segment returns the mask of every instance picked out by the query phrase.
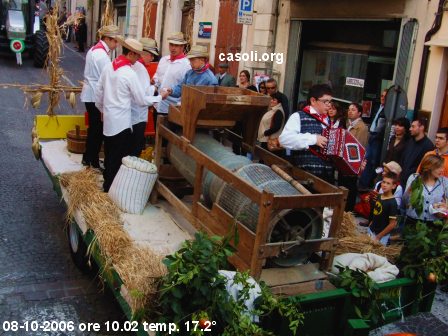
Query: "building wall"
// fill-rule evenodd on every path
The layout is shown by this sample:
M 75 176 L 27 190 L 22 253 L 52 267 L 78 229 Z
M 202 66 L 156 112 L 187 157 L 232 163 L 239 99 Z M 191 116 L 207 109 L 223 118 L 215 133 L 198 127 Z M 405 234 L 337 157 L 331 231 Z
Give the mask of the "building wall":
M 210 60 L 213 60 L 215 56 L 215 45 L 217 34 L 218 23 L 219 13 L 219 0 L 203 0 L 201 1 L 196 1 L 194 20 L 193 27 L 193 44 L 200 44 L 205 45 L 209 48 L 209 52 Z M 212 29 L 211 38 L 198 38 L 199 22 L 212 22 Z
M 180 31 L 181 27 L 182 15 L 182 8 L 183 2 L 176 0 L 160 0 L 158 3 L 157 24 L 156 27 L 156 40 L 159 46 L 159 50 L 161 51 L 161 55 L 164 56 L 169 53 L 168 44 L 166 40 L 168 35 L 173 32 Z

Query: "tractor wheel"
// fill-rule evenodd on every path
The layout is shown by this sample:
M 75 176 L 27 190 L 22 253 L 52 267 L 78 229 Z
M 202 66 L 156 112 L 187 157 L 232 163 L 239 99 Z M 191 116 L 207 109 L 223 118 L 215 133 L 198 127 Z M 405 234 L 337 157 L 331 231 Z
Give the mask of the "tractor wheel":
M 67 229 L 67 236 L 69 244 L 70 252 L 74 263 L 83 273 L 88 274 L 90 270 L 87 253 L 87 247 L 82 237 L 77 228 L 75 223 L 71 222 L 70 223 Z
M 49 45 L 47 37 L 45 31 L 41 30 L 37 31 L 34 37 L 34 48 L 33 52 L 34 60 L 34 66 L 40 68 L 41 68 L 45 67 L 49 49 Z

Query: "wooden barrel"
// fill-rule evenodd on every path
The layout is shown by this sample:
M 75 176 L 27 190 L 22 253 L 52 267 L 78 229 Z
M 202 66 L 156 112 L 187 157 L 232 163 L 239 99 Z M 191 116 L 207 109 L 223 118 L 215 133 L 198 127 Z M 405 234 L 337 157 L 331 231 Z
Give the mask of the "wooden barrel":
M 84 153 L 86 148 L 87 132 L 86 130 L 80 130 L 80 127 L 77 125 L 75 130 L 71 130 L 67 132 L 67 147 L 68 151 L 74 153 L 78 154 L 82 154 Z

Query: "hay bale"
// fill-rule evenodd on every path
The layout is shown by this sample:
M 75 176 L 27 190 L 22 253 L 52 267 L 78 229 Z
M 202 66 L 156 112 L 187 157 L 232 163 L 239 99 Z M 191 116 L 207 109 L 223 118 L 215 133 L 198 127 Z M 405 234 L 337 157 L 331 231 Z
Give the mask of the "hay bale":
M 98 184 L 98 175 L 94 170 L 86 169 L 79 172 L 61 174 L 60 183 L 67 190 L 70 199 L 67 214 L 68 219 L 72 219 L 76 210 L 81 211 L 88 227 L 94 231 L 96 238 L 96 242 L 100 248 L 102 256 L 106 262 L 103 272 L 106 272 L 108 267 L 113 266 L 126 286 L 128 293 L 127 297 L 133 312 L 143 308 L 151 308 L 156 304 L 155 299 L 160 278 L 168 272 L 162 262 L 163 256 L 158 255 L 147 247 L 143 248 L 134 243 L 123 227 L 120 210 L 112 201 L 107 194 L 100 190 Z
M 400 253 L 402 245 L 383 246 L 382 244 L 374 240 L 365 234 L 360 234 L 357 229 L 357 223 L 352 213 L 348 212 L 344 212 L 343 219 L 340 229 L 337 234 L 339 242 L 335 252 L 336 255 L 347 253 L 374 253 L 386 257 L 390 262 L 394 262 Z

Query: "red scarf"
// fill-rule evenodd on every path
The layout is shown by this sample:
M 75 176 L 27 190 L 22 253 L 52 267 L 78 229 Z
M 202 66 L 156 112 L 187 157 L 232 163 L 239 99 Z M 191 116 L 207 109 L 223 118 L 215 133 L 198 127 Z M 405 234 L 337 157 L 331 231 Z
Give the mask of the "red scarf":
M 100 41 L 94 46 L 93 46 L 91 50 L 93 51 L 98 49 L 102 49 L 103 50 L 108 54 L 109 54 L 105 47 L 101 41 Z
M 329 126 L 328 121 L 327 115 L 322 114 L 318 113 L 311 113 L 310 106 L 307 106 L 303 108 L 303 112 L 304 112 L 308 114 L 312 117 L 319 121 L 321 123 L 328 127 Z
M 206 71 L 210 68 L 210 64 L 208 63 L 206 63 L 202 68 L 198 70 L 194 70 L 196 73 L 201 74 L 199 73 L 204 73 Z
M 130 66 L 132 65 L 131 61 L 124 56 L 125 55 L 121 55 L 117 57 L 112 63 L 114 71 L 116 71 L 120 68 L 124 66 Z
M 173 62 L 176 60 L 182 59 L 186 57 L 187 56 L 183 53 L 180 54 L 176 56 L 174 56 L 170 55 L 170 61 Z

